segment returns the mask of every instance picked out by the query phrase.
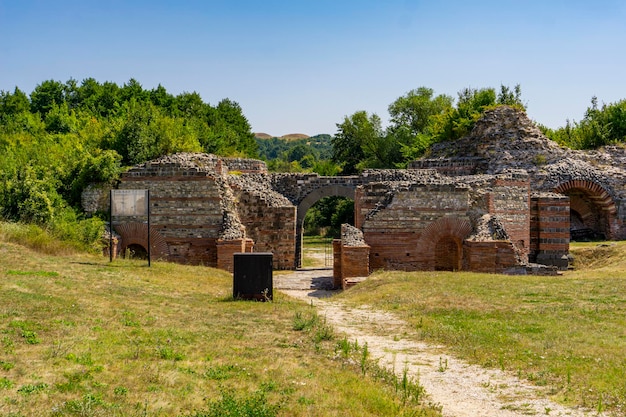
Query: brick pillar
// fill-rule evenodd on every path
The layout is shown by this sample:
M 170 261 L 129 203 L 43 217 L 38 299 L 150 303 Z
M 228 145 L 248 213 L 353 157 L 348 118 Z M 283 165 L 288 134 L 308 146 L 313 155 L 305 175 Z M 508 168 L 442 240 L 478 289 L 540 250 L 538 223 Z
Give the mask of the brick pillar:
M 220 240 L 217 241 L 217 268 L 231 272 L 233 272 L 234 264 L 234 253 L 241 253 L 245 252 L 250 239 Z
M 370 246 L 342 246 L 341 251 L 341 262 L 342 288 L 345 289 L 351 285 L 350 278 L 358 278 L 367 277 L 369 274 L 369 256 Z
M 569 252 L 570 230 L 570 202 L 568 197 L 562 196 L 540 197 L 537 202 L 538 222 L 538 248 L 536 262 L 540 264 L 557 266 L 560 269 L 567 269 L 569 263 L 567 257 Z

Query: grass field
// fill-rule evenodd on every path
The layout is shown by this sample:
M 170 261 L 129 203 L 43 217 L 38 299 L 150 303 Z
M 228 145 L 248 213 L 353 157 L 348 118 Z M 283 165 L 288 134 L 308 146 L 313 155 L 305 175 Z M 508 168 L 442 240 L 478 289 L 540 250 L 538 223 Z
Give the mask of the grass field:
M 437 408 L 408 400 L 407 392 L 419 392 L 419 381 L 413 381 L 411 390 L 370 362 L 365 366 L 367 351 L 346 347 L 346 339 L 335 334 L 309 305 L 296 302 L 275 291 L 274 303 L 233 301 L 231 274 L 213 269 L 155 262 L 148 268 L 145 262 L 114 261 L 95 255 L 73 253 L 29 229 L 25 236 L 0 225 L 0 416 L 253 416 L 439 416 Z M 411 324 L 415 331 L 398 337 L 413 337 L 446 345 L 453 353 L 474 363 L 508 370 L 533 383 L 549 387 L 554 399 L 572 405 L 582 405 L 623 415 L 626 409 L 626 244 L 572 244 L 577 269 L 556 277 L 512 276 L 466 273 L 431 273 L 380 272 L 337 297 L 349 304 L 363 304 L 393 312 Z M 19 234 L 21 244 L 12 243 Z
M 549 387 L 554 399 L 570 405 L 582 405 L 599 410 L 608 410 L 620 415 L 626 414 L 626 243 L 620 242 L 606 245 L 590 244 L 572 244 L 577 269 L 554 277 L 494 275 L 490 274 L 422 272 L 417 273 L 377 272 L 365 282 L 340 295 L 340 299 L 353 304 L 363 304 L 393 312 L 411 323 L 420 339 L 445 345 L 460 357 L 487 367 L 495 367 L 511 371 L 535 384 Z
M 0 226 L 0 280 L 0 416 L 14 416 L 367 416 L 397 415 L 414 416 L 438 416 L 438 410 L 410 401 L 398 389 L 398 381 L 371 364 L 364 368 L 364 355 L 355 351 L 353 356 L 342 355 L 344 340 L 336 336 L 310 305 L 294 301 L 276 292 L 274 303 L 233 301 L 231 274 L 213 269 L 155 262 L 148 268 L 146 262 L 117 260 L 112 263 L 102 256 L 71 253 L 65 248 L 55 255 L 53 247 L 46 244 L 45 254 L 8 241 Z

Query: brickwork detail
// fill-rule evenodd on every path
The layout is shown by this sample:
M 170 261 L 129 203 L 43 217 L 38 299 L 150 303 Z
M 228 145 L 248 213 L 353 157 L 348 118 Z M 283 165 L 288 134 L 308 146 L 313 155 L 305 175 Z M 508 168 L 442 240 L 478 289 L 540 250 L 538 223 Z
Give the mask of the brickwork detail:
M 225 240 L 221 239 L 217 241 L 217 268 L 232 272 L 234 269 L 234 253 L 241 253 L 252 252 L 253 243 L 252 239 L 243 239 Z
M 113 225 L 115 232 L 119 235 L 121 244 L 120 253 L 124 254 L 127 248 L 132 245 L 138 245 L 148 251 L 148 227 L 146 223 L 131 222 Z M 163 237 L 156 228 L 151 227 L 150 232 L 150 250 L 152 259 L 167 259 L 169 255 L 168 245 Z

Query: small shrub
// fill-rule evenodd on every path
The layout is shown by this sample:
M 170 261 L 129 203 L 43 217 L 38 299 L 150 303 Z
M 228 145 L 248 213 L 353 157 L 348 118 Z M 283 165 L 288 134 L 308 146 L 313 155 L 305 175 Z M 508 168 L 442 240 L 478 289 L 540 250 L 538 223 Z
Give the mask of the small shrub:
M 1 377 L 3 378 L 0 378 L 0 389 L 9 389 L 13 387 L 13 385 L 12 381 L 11 381 L 5 377 Z
M 158 347 L 157 350 L 157 355 L 160 359 L 169 360 L 180 361 L 184 359 L 184 355 L 182 353 L 176 352 L 171 348 L 169 347 Z
M 231 394 L 223 391 L 221 399 L 211 402 L 206 411 L 199 411 L 189 415 L 189 417 L 276 417 L 280 406 L 276 405 L 268 404 L 264 391 L 258 391 L 247 397 L 242 397 L 238 398 Z
M 31 344 L 32 345 L 41 343 L 37 336 L 36 332 L 27 330 L 23 330 L 22 332 L 22 336 L 26 341 L 27 344 Z
M 301 313 L 303 312 L 296 312 L 294 317 L 292 326 L 293 330 L 300 331 L 308 330 L 312 328 L 316 323 L 318 321 L 318 317 L 315 313 L 311 313 L 306 316 Z
M 316 342 L 332 340 L 334 337 L 334 332 L 332 326 L 327 323 L 325 319 L 320 322 L 318 320 L 318 325 L 316 326 L 316 330 L 314 340 Z
M 534 164 L 537 166 L 542 166 L 546 164 L 547 163 L 547 159 L 545 155 L 541 154 L 537 154 L 534 159 Z
M 38 393 L 48 388 L 48 385 L 44 383 L 39 383 L 37 384 L 28 384 L 21 387 L 17 390 L 17 392 L 24 395 L 28 395 Z

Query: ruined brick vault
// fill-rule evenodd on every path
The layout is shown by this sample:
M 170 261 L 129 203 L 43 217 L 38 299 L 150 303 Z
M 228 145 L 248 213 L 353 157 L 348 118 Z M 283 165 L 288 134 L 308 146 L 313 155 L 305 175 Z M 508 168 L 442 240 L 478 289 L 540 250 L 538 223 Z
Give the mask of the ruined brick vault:
M 561 147 L 544 137 L 523 112 L 507 107 L 499 107 L 486 113 L 469 136 L 458 141 L 435 145 L 426 159 L 414 161 L 407 170 L 370 170 L 352 177 L 321 177 L 316 174 L 269 174 L 264 163 L 258 160 L 225 158 L 207 154 L 174 154 L 136 166 L 122 175 L 119 189 L 150 189 L 152 258 L 232 269 L 233 252 L 273 252 L 275 269 L 293 269 L 300 266 L 302 225 L 307 210 L 322 197 L 337 195 L 354 199 L 356 238 L 354 229 L 344 228 L 344 239 L 335 243 L 335 274 L 362 275 L 377 269 L 426 270 L 467 270 L 489 272 L 524 273 L 536 263 L 566 268 L 570 238 L 626 239 L 626 150 L 622 147 L 613 147 L 591 152 L 574 151 Z M 113 218 L 120 251 L 133 246 L 147 248 L 147 225 L 144 218 Z M 107 210 L 109 192 L 93 186 L 82 195 L 85 211 Z

